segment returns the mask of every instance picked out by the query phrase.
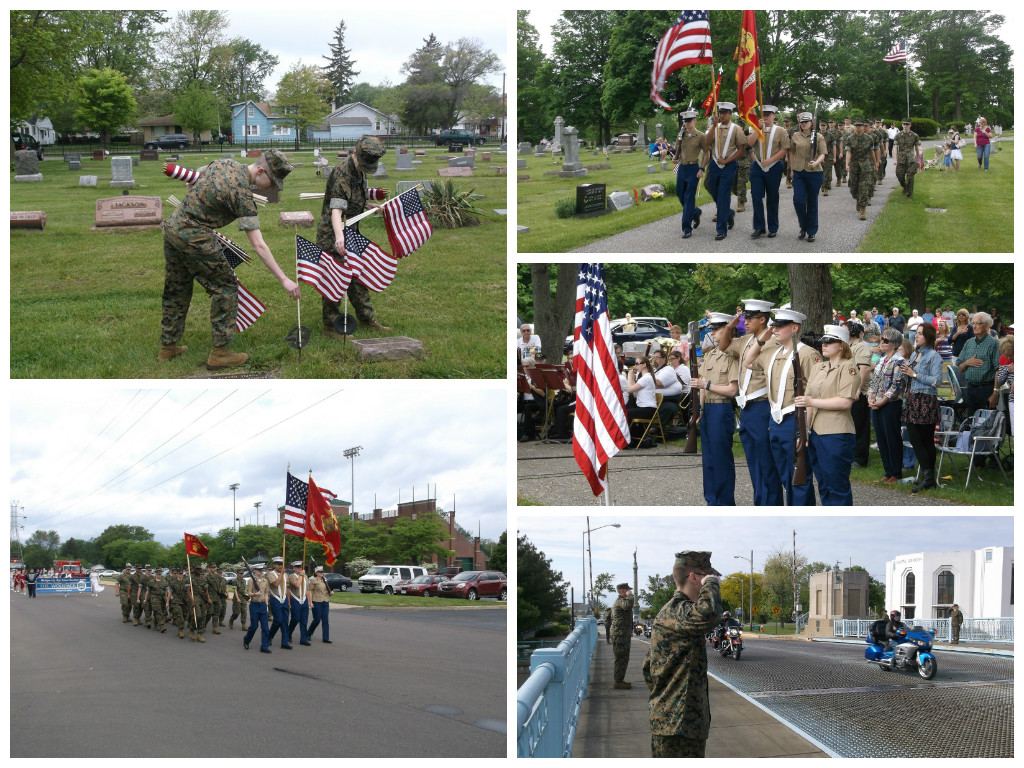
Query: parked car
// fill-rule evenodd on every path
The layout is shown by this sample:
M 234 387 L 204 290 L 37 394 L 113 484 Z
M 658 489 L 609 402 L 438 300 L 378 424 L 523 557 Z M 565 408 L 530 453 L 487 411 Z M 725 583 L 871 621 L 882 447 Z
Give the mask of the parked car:
M 332 591 L 337 591 L 346 592 L 352 587 L 352 580 L 348 577 L 341 574 L 324 572 L 324 579 Z
M 358 581 L 360 592 L 382 592 L 389 595 L 395 594 L 395 587 L 401 582 L 426 574 L 426 570 L 421 566 L 397 565 L 373 565 Z
M 101 578 L 117 578 L 120 574 L 116 571 L 112 570 L 104 570 L 99 573 Z
M 467 130 L 455 129 L 457 130 L 441 131 L 435 139 L 435 145 L 449 145 L 454 143 L 483 145 L 486 141 L 485 137 L 477 135 Z
M 178 133 L 172 133 L 161 136 L 154 140 L 147 140 L 143 146 L 146 149 L 185 149 L 190 145 L 191 141 L 190 137 L 186 134 Z
M 668 320 L 663 318 L 633 318 L 634 329 L 630 333 L 622 330 L 626 323 L 625 319 L 611 321 L 610 327 L 613 343 L 618 344 L 637 341 L 647 341 L 651 339 L 670 336 L 670 324 Z M 571 356 L 573 345 L 573 336 L 567 336 L 565 342 L 563 351 L 565 355 Z
M 236 583 L 237 577 L 237 573 L 230 571 L 226 571 L 221 574 L 225 578 L 227 585 L 232 585 Z
M 502 601 L 507 599 L 507 579 L 504 573 L 493 571 L 466 571 L 458 574 L 450 580 L 442 582 L 438 588 L 438 596 L 464 598 L 470 600 L 477 600 L 483 597 L 494 597 Z
M 15 150 L 19 150 L 30 149 L 35 150 L 38 160 L 43 160 L 44 156 L 43 149 L 38 140 L 28 134 L 17 132 L 12 133 L 12 140 Z
M 438 586 L 446 577 L 435 574 L 429 574 L 417 577 L 409 582 L 400 586 L 396 591 L 397 594 L 412 596 L 432 597 L 438 595 Z

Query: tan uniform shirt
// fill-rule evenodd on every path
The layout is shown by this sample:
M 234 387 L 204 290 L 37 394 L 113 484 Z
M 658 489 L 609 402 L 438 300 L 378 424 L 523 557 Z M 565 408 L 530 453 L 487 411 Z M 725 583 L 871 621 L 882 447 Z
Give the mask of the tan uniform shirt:
M 756 141 L 752 148 L 755 161 L 767 163 L 769 159 L 781 150 L 790 148 L 790 140 L 785 130 L 779 126 L 772 126 L 772 128 L 767 128 L 763 131 L 765 138 L 763 148 L 760 140 Z M 771 165 L 762 166 L 766 171 L 773 166 Z M 775 162 L 783 162 L 781 159 Z
M 728 158 L 737 152 L 745 150 L 746 137 L 741 127 L 733 122 L 725 126 L 717 125 L 715 131 L 706 136 L 708 150 L 711 156 L 711 162 L 723 163 Z
M 792 367 L 788 362 L 793 350 L 787 342 L 786 348 L 780 350 L 780 345 L 776 345 L 769 353 L 767 344 L 762 350 L 758 359 L 768 375 L 769 391 L 769 398 L 773 403 L 777 401 L 780 389 L 781 377 L 785 373 L 784 391 L 780 406 L 785 410 L 793 405 L 795 395 L 793 390 L 794 382 Z M 807 382 L 814 367 L 821 363 L 821 356 L 811 347 L 804 345 L 799 348 L 799 358 L 804 381 Z
M 807 395 L 813 398 L 827 398 L 842 397 L 857 400 L 860 387 L 860 376 L 855 362 L 851 359 L 842 359 L 833 364 L 827 359 L 816 365 L 808 380 L 806 389 Z M 836 434 L 855 434 L 855 427 L 850 409 L 832 410 L 815 408 L 808 427 L 819 435 Z
M 728 355 L 737 359 L 739 368 L 738 372 L 739 394 L 737 401 L 741 408 L 745 407 L 746 402 L 752 402 L 766 399 L 768 395 L 767 386 L 767 378 L 761 363 L 760 353 L 748 370 L 743 367 L 743 361 L 747 352 L 751 346 L 757 346 L 756 336 L 749 332 L 747 335 L 734 339 L 726 351 Z M 763 352 L 767 348 L 775 349 L 778 345 L 773 336 L 759 349 Z
M 853 343 L 851 347 L 854 362 L 857 366 L 864 365 L 872 367 L 872 352 L 864 341 L 860 340 Z M 868 391 L 871 377 L 869 375 L 860 390 L 865 396 Z M 861 370 L 858 367 L 858 376 Z
M 694 129 L 691 133 L 685 133 L 685 129 L 679 132 L 675 146 L 674 152 L 677 164 L 686 165 L 699 162 L 701 151 L 705 148 L 707 141 L 706 135 L 698 132 Z
M 327 602 L 329 597 L 328 592 L 328 585 L 324 579 L 313 577 L 315 578 L 309 580 L 308 587 L 308 594 L 312 602 Z
M 715 348 L 705 353 L 702 359 L 701 372 L 701 378 L 711 382 L 712 386 L 728 386 L 730 382 L 738 381 L 739 365 L 738 360 L 719 349 Z M 727 402 L 732 398 L 710 391 L 703 392 L 705 404 Z
M 293 572 L 288 575 L 288 583 L 290 595 L 293 601 L 296 601 L 301 604 L 305 601 L 308 590 L 308 577 L 304 574 L 297 574 Z
M 794 172 L 810 170 L 814 172 L 823 171 L 823 165 L 813 169 L 808 167 L 809 163 L 819 156 L 826 155 L 827 143 L 823 135 L 819 132 L 816 137 L 817 151 L 811 154 L 810 137 L 804 137 L 799 131 L 793 134 L 790 155 L 791 168 Z
M 267 578 L 257 576 L 255 582 L 250 578 L 246 578 L 246 590 L 250 597 L 250 602 L 261 603 L 266 603 L 268 599 L 269 584 Z

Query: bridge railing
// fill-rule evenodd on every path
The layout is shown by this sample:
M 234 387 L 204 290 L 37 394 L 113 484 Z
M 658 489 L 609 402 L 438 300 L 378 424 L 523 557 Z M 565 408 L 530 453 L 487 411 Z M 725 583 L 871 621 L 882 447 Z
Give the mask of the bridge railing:
M 1014 621 L 1012 617 L 997 617 L 991 618 L 980 617 L 976 618 L 965 618 L 960 631 L 960 641 L 1014 643 Z M 834 635 L 838 637 L 866 637 L 869 629 L 874 620 L 834 620 Z M 952 639 L 950 618 L 932 619 L 919 619 L 915 618 L 904 621 L 909 625 L 922 627 L 926 630 L 934 629 L 936 639 L 948 641 Z
M 557 758 L 570 757 L 581 708 L 589 687 L 591 663 L 597 640 L 597 620 L 589 617 L 577 622 L 576 629 L 555 648 L 537 649 L 530 657 L 531 675 L 517 693 L 517 756 L 521 758 Z

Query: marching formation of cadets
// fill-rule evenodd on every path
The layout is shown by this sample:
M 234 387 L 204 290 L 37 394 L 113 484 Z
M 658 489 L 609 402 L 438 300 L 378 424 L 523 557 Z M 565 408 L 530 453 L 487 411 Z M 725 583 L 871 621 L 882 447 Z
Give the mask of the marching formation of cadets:
M 231 596 L 232 612 L 227 624 L 228 584 L 219 567 L 212 563 L 193 565 L 190 579 L 185 568 L 173 567 L 165 580 L 162 569 L 147 565 L 134 567 L 128 562 L 116 582 L 116 594 L 121 601 L 122 622 L 165 633 L 169 623 L 177 628 L 179 638 L 184 639 L 186 632 L 192 641 L 205 643 L 208 627 L 216 636 L 224 628 L 233 629 L 235 621 L 240 619 L 244 635 L 243 646 L 247 651 L 258 627 L 261 632 L 260 652 L 269 653 L 274 636 L 281 631 L 281 649 L 291 649 L 293 632 L 299 627 L 299 645 L 309 646 L 312 635 L 319 626 L 322 630 L 322 641 L 329 644 L 329 597 L 332 592 L 324 579 L 322 566 L 317 566 L 313 579 L 305 574 L 302 561 L 292 562 L 292 573 L 285 573 L 283 559 L 275 556 L 269 575 L 260 563 L 252 566 L 253 578 L 240 575 L 235 582 Z
M 777 237 L 779 226 L 779 189 L 783 176 L 793 192 L 793 201 L 800 227 L 798 239 L 814 242 L 818 229 L 818 195 L 829 196 L 834 172 L 837 188 L 846 182 L 860 219 L 864 220 L 875 189 L 885 177 L 888 134 L 882 121 L 846 120 L 837 128 L 835 120 L 820 121 L 816 130 L 811 112 L 798 113 L 795 127 L 787 117 L 782 127 L 775 124 L 777 107 L 765 104 L 759 125 L 765 140 L 743 125 L 732 122 L 735 104 L 719 101 L 717 124 L 710 120 L 706 134 L 695 129 L 697 111 L 691 110 L 682 113 L 683 124 L 674 148 L 677 195 L 683 208 L 681 223 L 683 239 L 688 239 L 700 224 L 702 210 L 694 203 L 701 178 L 715 206 L 716 241 L 725 239 L 735 223 L 735 213 L 746 209 L 748 178 L 753 209 L 753 239 Z M 895 140 L 897 150 L 895 174 L 905 196 L 911 199 L 921 142 L 907 118 Z M 731 195 L 737 195 L 737 210 L 731 209 Z

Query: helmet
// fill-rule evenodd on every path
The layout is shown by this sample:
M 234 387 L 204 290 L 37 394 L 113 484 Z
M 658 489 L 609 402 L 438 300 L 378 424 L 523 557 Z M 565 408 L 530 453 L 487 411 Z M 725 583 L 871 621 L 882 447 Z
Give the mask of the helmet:
M 894 621 L 901 621 L 901 615 L 900 611 L 896 610 L 892 610 L 890 613 L 890 618 Z
M 722 615 L 722 619 L 727 619 L 731 618 L 731 614 L 729 611 L 725 611 Z

